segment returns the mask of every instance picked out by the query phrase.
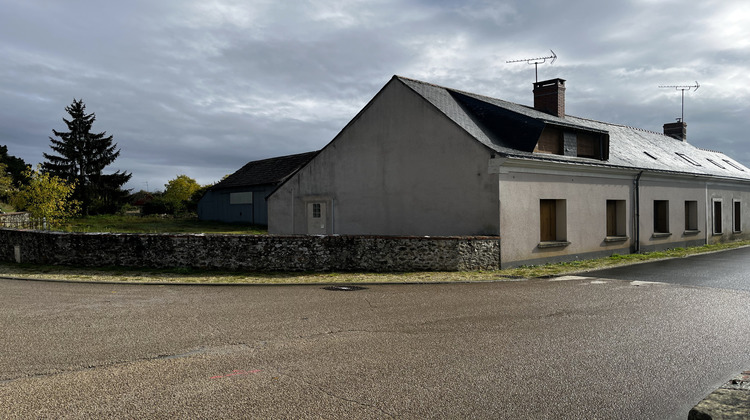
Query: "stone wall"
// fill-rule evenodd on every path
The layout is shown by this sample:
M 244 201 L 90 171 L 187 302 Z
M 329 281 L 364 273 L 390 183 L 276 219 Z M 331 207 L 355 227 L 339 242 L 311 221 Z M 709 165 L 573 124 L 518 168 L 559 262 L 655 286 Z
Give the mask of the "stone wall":
M 12 228 L 25 226 L 30 223 L 30 214 L 26 212 L 16 212 L 12 213 L 4 213 L 0 214 L 0 227 L 7 227 Z
M 264 271 L 444 271 L 498 269 L 500 265 L 500 237 L 393 237 L 371 236 L 312 236 L 168 234 L 123 234 L 69 233 L 0 229 L 0 261 L 42 264 L 97 267 L 112 266 L 155 268 L 189 267 L 189 268 Z

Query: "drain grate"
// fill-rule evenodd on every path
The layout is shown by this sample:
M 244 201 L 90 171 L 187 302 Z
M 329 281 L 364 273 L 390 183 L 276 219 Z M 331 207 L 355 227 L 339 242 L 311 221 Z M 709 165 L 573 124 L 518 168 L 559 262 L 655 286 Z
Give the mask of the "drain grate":
M 365 287 L 357 286 L 348 286 L 342 285 L 340 286 L 331 286 L 323 287 L 324 290 L 335 291 L 354 291 L 363 290 L 367 289 Z

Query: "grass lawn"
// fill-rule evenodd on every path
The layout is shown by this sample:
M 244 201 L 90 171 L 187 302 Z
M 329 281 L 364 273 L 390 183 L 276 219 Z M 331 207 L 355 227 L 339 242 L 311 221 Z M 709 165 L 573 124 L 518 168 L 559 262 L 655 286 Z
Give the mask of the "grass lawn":
M 199 220 L 195 217 L 170 217 L 126 215 L 99 215 L 73 219 L 67 222 L 60 230 L 71 232 L 100 232 L 123 233 L 205 233 L 228 234 L 267 234 L 266 227 L 247 224 L 204 221 Z
M 641 254 L 615 255 L 603 258 L 537 266 L 529 266 L 491 271 L 451 272 L 366 273 L 328 272 L 276 272 L 268 273 L 248 272 L 204 271 L 181 268 L 165 270 L 125 268 L 120 267 L 100 268 L 87 268 L 0 263 L 0 277 L 28 278 L 61 280 L 110 282 L 155 283 L 274 284 L 369 283 L 423 283 L 489 281 L 506 281 L 571 274 L 581 274 L 592 270 L 668 258 L 680 258 L 702 253 L 719 251 L 744 246 L 750 246 L 750 241 L 743 241 L 688 248 L 679 248 L 663 251 Z

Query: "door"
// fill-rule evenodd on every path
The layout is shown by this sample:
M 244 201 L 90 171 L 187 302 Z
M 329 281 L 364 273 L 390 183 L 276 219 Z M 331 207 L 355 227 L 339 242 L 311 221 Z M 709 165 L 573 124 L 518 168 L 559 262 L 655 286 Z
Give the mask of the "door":
M 326 203 L 322 202 L 312 202 L 307 204 L 307 233 L 313 235 L 327 234 L 326 223 L 327 218 L 326 211 Z

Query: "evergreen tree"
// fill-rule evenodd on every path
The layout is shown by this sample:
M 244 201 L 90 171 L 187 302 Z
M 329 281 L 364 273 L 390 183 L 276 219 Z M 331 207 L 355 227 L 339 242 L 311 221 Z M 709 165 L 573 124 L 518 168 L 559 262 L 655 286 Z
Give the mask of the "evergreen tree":
M 29 165 L 25 163 L 23 159 L 13 156 L 8 154 L 8 150 L 6 145 L 2 145 L 0 148 L 0 164 L 5 164 L 7 172 L 12 176 L 13 186 L 18 187 L 29 182 L 27 171 L 30 167 Z
M 102 171 L 118 157 L 120 152 L 113 140 L 113 135 L 106 136 L 106 132 L 92 133 L 91 128 L 96 118 L 94 113 L 86 114 L 83 100 L 73 100 L 72 104 L 64 109 L 72 116 L 70 120 L 63 118 L 69 131 L 65 132 L 53 130 L 54 135 L 60 139 L 49 137 L 51 143 L 50 147 L 56 154 L 43 153 L 46 160 L 42 165 L 42 170 L 76 185 L 73 198 L 81 203 L 81 209 L 84 215 L 92 213 L 109 213 L 117 211 L 129 193 L 120 188 L 131 178 L 132 174 L 118 171 L 112 174 L 103 174 Z

